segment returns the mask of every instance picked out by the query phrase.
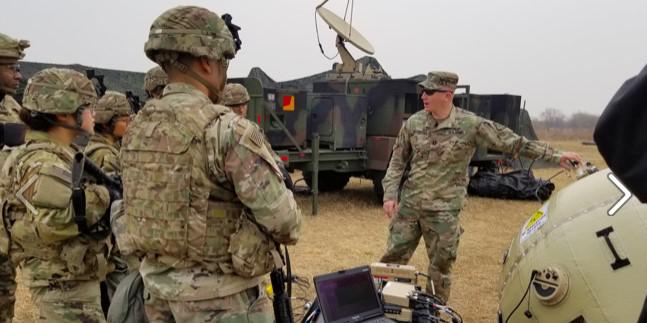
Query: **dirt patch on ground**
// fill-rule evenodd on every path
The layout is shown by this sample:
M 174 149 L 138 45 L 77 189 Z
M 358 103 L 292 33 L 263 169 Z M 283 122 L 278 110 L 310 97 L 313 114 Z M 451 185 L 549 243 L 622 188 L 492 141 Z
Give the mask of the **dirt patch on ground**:
M 383 215 L 381 205 L 375 204 L 370 180 L 353 179 L 343 192 L 321 194 L 319 215 L 311 216 L 310 197 L 298 197 L 304 216 L 304 222 L 301 239 L 298 244 L 290 249 L 294 273 L 311 281 L 314 275 L 371 263 L 377 261 L 384 251 L 387 237 L 388 220 Z M 454 268 L 454 281 L 450 303 L 463 317 L 466 322 L 495 322 L 498 300 L 498 284 L 502 254 L 527 218 L 541 206 L 537 201 L 510 201 L 469 197 L 466 208 L 461 213 L 461 224 L 465 231 L 461 239 L 458 258 Z M 555 141 L 554 145 L 561 149 L 577 151 L 600 168 L 606 167 L 594 146 L 584 146 L 578 141 Z M 28 292 L 23 288 L 19 288 L 15 322 L 34 322 L 38 313 L 31 303 Z M 427 271 L 427 258 L 422 241 L 410 262 L 420 271 Z M 553 179 L 558 190 L 574 181 L 574 175 L 563 174 Z M 558 172 L 557 167 L 535 170 L 535 175 L 545 179 Z M 302 292 L 295 287 L 296 296 L 314 297 L 314 287 Z M 300 303 L 295 301 L 295 312 L 299 312 Z

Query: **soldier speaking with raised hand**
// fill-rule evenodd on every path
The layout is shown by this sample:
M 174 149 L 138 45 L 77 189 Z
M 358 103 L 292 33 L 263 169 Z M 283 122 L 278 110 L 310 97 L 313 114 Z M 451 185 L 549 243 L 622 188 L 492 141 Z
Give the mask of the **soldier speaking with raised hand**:
M 145 286 L 145 310 L 150 322 L 245 322 L 250 321 L 273 322 L 271 304 L 260 284 L 273 267 L 279 265 L 275 243 L 292 244 L 297 242 L 301 221 L 301 215 L 292 194 L 284 185 L 281 173 L 268 150 L 262 133 L 249 121 L 231 112 L 229 108 L 217 104 L 225 86 L 229 62 L 235 55 L 234 40 L 224 21 L 215 13 L 201 7 L 181 6 L 166 11 L 153 22 L 145 48 L 146 55 L 164 69 L 170 80 L 159 100 L 149 100 L 130 125 L 122 143 L 121 158 L 123 173 L 125 214 L 122 218 L 124 232 L 115 232 L 120 249 L 144 256 L 140 269 Z
M 0 178 L 4 225 L 10 237 L 10 243 L 0 244 L 0 252 L 8 253 L 15 264 L 21 266 L 24 282 L 31 292 L 32 299 L 38 309 L 40 322 L 105 322 L 100 303 L 99 281 L 105 276 L 106 266 L 104 255 L 106 251 L 105 235 L 95 235 L 87 229 L 96 225 L 105 215 L 114 196 L 105 186 L 89 184 L 79 188 L 85 198 L 72 203 L 73 187 L 72 163 L 75 150 L 71 145 L 77 136 L 84 133 L 92 134 L 94 125 L 94 108 L 97 98 L 92 82 L 82 74 L 68 69 L 49 68 L 36 73 L 29 81 L 26 87 L 20 117 L 29 129 L 25 138 L 25 144 L 13 150 L 6 161 Z
M 582 162 L 578 154 L 570 152 L 561 152 L 542 142 L 528 140 L 502 125 L 475 115 L 452 105 L 454 94 L 459 76 L 450 72 L 429 72 L 425 81 L 419 83 L 424 109 L 411 116 L 402 127 L 393 149 L 392 158 L 383 181 L 384 192 L 383 205 L 385 213 L 391 220 L 386 252 L 382 257 L 381 262 L 406 264 L 418 245 L 421 235 L 424 239 L 429 259 L 428 273 L 435 288 L 435 294 L 445 302 L 449 299 L 451 283 L 451 268 L 456 259 L 459 240 L 462 230 L 459 224 L 459 213 L 463 206 L 469 179 L 467 172 L 469 163 L 477 147 L 486 147 L 512 154 L 515 158 L 521 156 L 558 163 L 565 168 L 571 168 L 575 162 Z M 403 184 L 398 206 L 398 188 L 408 163 L 411 171 Z M 433 292 L 428 284 L 428 293 Z
M 20 71 L 19 61 L 25 56 L 24 49 L 29 48 L 29 42 L 25 40 L 20 40 L 14 39 L 4 34 L 0 33 L 0 124 L 2 124 L 2 143 L 0 143 L 0 169 L 3 165 L 5 160 L 10 152 L 9 145 L 9 141 L 15 141 L 15 143 L 22 140 L 22 133 L 12 133 L 10 129 L 21 131 L 22 127 L 15 126 L 22 123 L 19 117 L 20 106 L 11 95 L 15 95 L 22 78 Z M 11 262 L 8 256 L 0 253 L 0 323 L 11 322 L 13 317 L 14 309 L 16 284 L 15 279 L 15 267 Z M 19 138 L 7 138 L 10 136 L 21 137 Z M 8 237 L 0 238 L 1 239 L 8 239 Z

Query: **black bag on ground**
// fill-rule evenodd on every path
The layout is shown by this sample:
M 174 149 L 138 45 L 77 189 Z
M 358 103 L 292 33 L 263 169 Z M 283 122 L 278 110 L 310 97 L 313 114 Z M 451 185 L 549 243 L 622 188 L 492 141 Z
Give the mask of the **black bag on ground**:
M 119 284 L 114 294 L 108 311 L 107 320 L 108 323 L 148 323 L 149 321 L 146 316 L 144 308 L 144 300 L 143 296 L 144 290 L 144 286 L 142 278 L 139 272 L 134 271 L 124 278 Z
M 535 178 L 532 171 L 523 169 L 505 173 L 501 173 L 481 170 L 471 177 L 468 187 L 468 193 L 472 195 L 495 198 L 508 199 L 531 200 L 538 200 L 545 201 L 550 197 L 555 187 L 552 182 Z

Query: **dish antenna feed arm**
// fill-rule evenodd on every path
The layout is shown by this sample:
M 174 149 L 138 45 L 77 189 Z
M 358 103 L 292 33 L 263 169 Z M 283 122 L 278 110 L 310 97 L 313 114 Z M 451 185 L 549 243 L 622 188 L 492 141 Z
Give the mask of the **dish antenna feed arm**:
M 350 53 L 346 47 L 344 43 L 344 39 L 339 35 L 337 35 L 336 40 L 336 47 L 339 53 L 340 57 L 342 61 L 342 65 L 341 72 L 346 73 L 350 73 L 355 72 L 357 67 L 357 63 Z

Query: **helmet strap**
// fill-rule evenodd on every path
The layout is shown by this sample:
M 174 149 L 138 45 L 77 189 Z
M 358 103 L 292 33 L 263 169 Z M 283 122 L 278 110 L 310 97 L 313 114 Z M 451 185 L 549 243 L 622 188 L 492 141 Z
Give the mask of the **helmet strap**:
M 82 121 L 83 123 L 82 117 L 83 109 L 76 109 L 78 110 L 74 113 L 75 123 L 73 126 L 56 121 L 58 120 L 53 120 L 47 117 L 44 118 L 47 122 L 54 126 L 56 126 L 76 131 L 77 132 L 77 136 L 88 136 L 89 138 L 90 134 L 87 131 L 82 128 Z
M 218 89 L 205 79 L 197 73 L 191 69 L 186 64 L 182 63 L 177 60 L 170 61 L 170 63 L 173 67 L 177 69 L 181 72 L 192 78 L 207 88 L 215 97 L 214 103 L 219 102 L 221 94 L 221 90 Z

